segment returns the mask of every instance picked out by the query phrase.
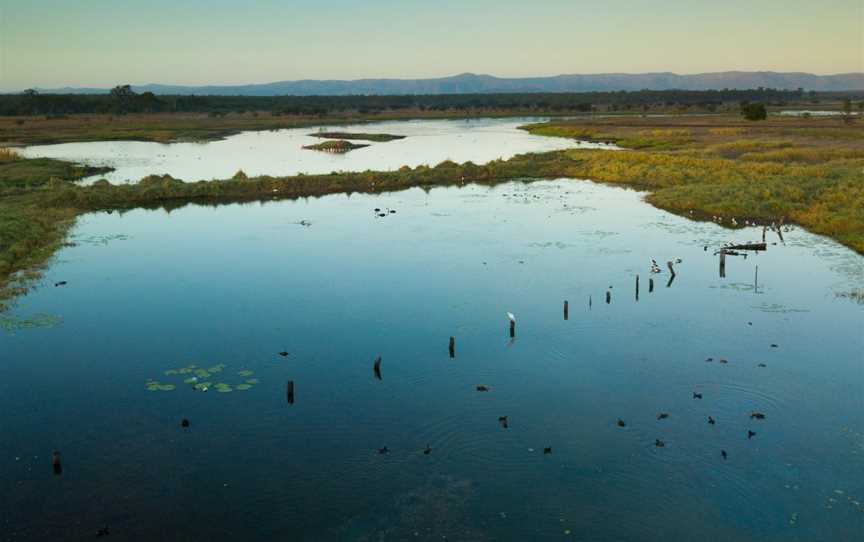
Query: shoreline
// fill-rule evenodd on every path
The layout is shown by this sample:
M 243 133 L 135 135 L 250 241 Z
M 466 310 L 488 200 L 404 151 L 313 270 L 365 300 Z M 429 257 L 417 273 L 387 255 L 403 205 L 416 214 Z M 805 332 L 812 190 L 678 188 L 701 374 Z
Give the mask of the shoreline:
M 481 165 L 445 161 L 437 165 L 378 172 L 354 172 L 311 175 L 245 177 L 187 183 L 168 176 L 148 176 L 135 185 L 112 185 L 105 180 L 86 187 L 73 184 L 71 177 L 17 187 L 8 183 L 0 185 L 0 238 L 10 240 L 0 244 L 0 307 L 31 284 L 63 239 L 77 216 L 95 211 L 161 207 L 172 208 L 190 204 L 223 204 L 247 201 L 314 197 L 336 193 L 374 193 L 465 184 L 493 185 L 520 179 L 531 180 L 563 178 L 584 179 L 647 191 L 646 202 L 660 209 L 697 221 L 722 216 L 721 226 L 736 228 L 728 219 L 766 224 L 784 221 L 834 239 L 859 254 L 864 254 L 864 137 L 859 127 L 849 127 L 830 120 L 776 121 L 756 125 L 726 116 L 705 124 L 706 116 L 678 118 L 674 126 L 658 124 L 655 117 L 553 120 L 521 127 L 534 134 L 588 140 L 614 141 L 628 149 L 619 153 L 593 149 L 574 149 L 522 155 Z M 21 158 L 18 165 L 25 168 L 31 160 Z

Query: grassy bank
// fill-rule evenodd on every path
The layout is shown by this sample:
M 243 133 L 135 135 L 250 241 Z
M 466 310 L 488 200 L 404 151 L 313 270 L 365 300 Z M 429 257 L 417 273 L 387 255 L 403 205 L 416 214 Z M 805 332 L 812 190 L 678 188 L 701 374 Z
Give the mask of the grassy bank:
M 410 110 L 376 113 L 337 113 L 322 115 L 303 115 L 275 116 L 267 112 L 253 112 L 212 115 L 196 113 L 171 113 L 115 115 L 97 114 L 50 117 L 0 117 L 0 146 L 15 146 L 93 141 L 147 141 L 163 143 L 182 141 L 208 141 L 221 139 L 245 131 L 260 131 L 317 126 L 334 126 L 396 120 L 423 119 L 463 119 L 467 117 L 521 117 L 534 115 L 555 116 L 554 112 L 513 109 L 470 111 L 425 111 L 414 109 Z
M 830 236 L 860 253 L 864 253 L 864 132 L 860 124 L 847 124 L 838 119 L 773 119 L 767 122 L 753 123 L 729 117 L 691 117 L 674 119 L 662 118 L 603 119 L 546 123 L 523 127 L 536 134 L 616 143 L 631 150 L 616 152 L 584 150 L 568 151 L 567 156 L 574 162 L 565 175 L 639 187 L 650 191 L 647 201 L 661 208 L 690 216 L 724 216 L 728 224 L 732 217 L 767 222 L 781 219 L 799 224 L 814 232 Z
M 89 176 L 103 174 L 114 170 L 109 167 L 93 167 L 50 158 L 24 159 L 19 156 L 11 149 L 0 148 L 0 193 L 8 192 L 14 189 L 23 190 L 46 186 L 53 181 L 61 183 L 77 180 Z
M 366 172 L 249 178 L 240 171 L 231 180 L 186 182 L 166 176 L 151 176 L 134 185 L 112 185 L 103 181 L 84 188 L 67 181 L 77 172 L 74 165 L 62 163 L 49 166 L 64 169 L 68 175 L 51 175 L 43 162 L 12 157 L 0 161 L 0 300 L 26 286 L 20 272 L 40 267 L 56 249 L 76 215 L 91 211 L 158 207 L 173 208 L 191 203 L 212 204 L 256 200 L 284 199 L 340 193 L 372 193 L 468 183 L 493 184 L 521 178 L 582 178 L 637 187 L 649 191 L 648 201 L 661 208 L 695 218 L 723 216 L 728 226 L 732 218 L 767 223 L 782 220 L 799 223 L 812 231 L 832 237 L 860 253 L 864 253 L 864 133 L 859 126 L 849 126 L 833 120 L 775 120 L 751 125 L 733 118 L 694 117 L 673 119 L 633 117 L 545 123 L 524 127 L 532 133 L 615 142 L 631 150 L 615 151 L 578 149 L 518 156 L 481 165 L 444 162 L 434 167 L 403 168 L 392 172 Z
M 377 142 L 387 142 L 395 140 L 403 139 L 407 136 L 377 133 L 340 132 L 321 132 L 309 134 L 310 136 L 320 138 L 346 140 L 357 140 Z

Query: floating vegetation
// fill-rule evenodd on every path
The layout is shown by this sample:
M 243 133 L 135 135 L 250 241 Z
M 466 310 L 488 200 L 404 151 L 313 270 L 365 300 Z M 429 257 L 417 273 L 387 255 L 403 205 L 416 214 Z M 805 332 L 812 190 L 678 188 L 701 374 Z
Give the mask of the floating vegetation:
M 172 391 L 177 387 L 173 384 L 164 384 L 157 381 L 152 380 L 148 380 L 145 385 L 148 391 Z
M 835 297 L 842 299 L 847 299 L 858 304 L 864 304 L 864 289 L 859 289 L 857 290 L 853 290 L 846 292 L 841 292 L 835 293 Z
M 246 391 L 253 388 L 260 381 L 256 378 L 246 378 L 244 382 L 233 383 L 229 382 L 219 382 L 214 384 L 210 379 L 215 374 L 222 373 L 228 366 L 221 363 L 204 369 L 195 364 L 191 364 L 184 367 L 165 370 L 163 374 L 167 376 L 180 377 L 183 384 L 190 386 L 194 391 L 206 392 L 212 389 L 220 393 L 229 393 L 235 391 Z M 165 383 L 152 379 L 147 379 L 146 386 L 147 391 L 171 391 L 176 389 L 176 383 Z M 237 372 L 238 376 L 245 377 L 253 376 L 254 372 L 246 368 Z
M 27 329 L 44 328 L 52 328 L 62 323 L 62 317 L 46 314 L 38 314 L 34 315 L 29 318 L 19 318 L 0 314 L 0 329 L 11 332 Z
M 74 243 L 78 244 L 99 245 L 106 245 L 112 241 L 118 241 L 127 240 L 131 237 L 123 234 L 113 234 L 111 235 L 97 235 L 85 237 L 73 237 Z
M 214 388 L 217 392 L 224 393 L 232 392 L 233 388 L 229 385 L 224 383 L 217 383 L 214 387 Z
M 779 304 L 773 304 L 764 303 L 753 307 L 752 308 L 763 312 L 772 313 L 805 313 L 810 311 L 806 309 L 798 309 L 787 307 L 783 305 Z

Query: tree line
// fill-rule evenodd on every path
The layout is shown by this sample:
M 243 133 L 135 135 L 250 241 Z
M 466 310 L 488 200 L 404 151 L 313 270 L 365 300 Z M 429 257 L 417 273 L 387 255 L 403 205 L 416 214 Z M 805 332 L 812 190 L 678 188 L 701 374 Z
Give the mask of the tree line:
M 754 103 L 783 106 L 789 103 L 818 103 L 820 96 L 813 91 L 760 88 L 748 90 L 729 89 L 701 91 L 679 90 L 661 90 L 561 93 L 508 93 L 486 94 L 309 96 L 272 96 L 156 95 L 151 92 L 136 93 L 129 85 L 120 85 L 105 94 L 44 94 L 32 89 L 19 94 L 0 95 L 0 116 L 14 116 L 183 112 L 219 115 L 252 111 L 270 112 L 275 115 L 321 115 L 347 113 L 371 114 L 404 110 L 436 111 L 481 110 L 506 110 L 539 111 L 565 114 L 598 111 L 648 111 L 654 108 L 697 108 L 711 112 L 724 104 Z

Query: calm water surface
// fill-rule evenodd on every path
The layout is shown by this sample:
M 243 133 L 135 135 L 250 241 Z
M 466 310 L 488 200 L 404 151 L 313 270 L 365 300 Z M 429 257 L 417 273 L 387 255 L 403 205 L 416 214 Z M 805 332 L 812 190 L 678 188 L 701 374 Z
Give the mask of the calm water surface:
M 861 540 L 864 533 L 864 418 L 861 305 L 844 295 L 862 289 L 864 259 L 826 239 L 796 229 L 759 256 L 728 259 L 726 279 L 719 278 L 713 249 L 730 240 L 757 240 L 762 230 L 729 231 L 711 223 L 694 223 L 647 206 L 637 192 L 575 180 L 345 196 L 293 201 L 86 215 L 73 230 L 74 245 L 58 252 L 42 284 L 4 317 L 0 343 L 0 541 L 89 539 L 106 524 L 112 540 L 635 540 L 692 541 Z M 196 391 L 166 371 L 189 365 L 226 367 L 207 379 L 235 386 L 231 393 Z M 148 378 L 177 385 L 173 391 L 147 391 Z M 51 451 L 62 452 L 63 476 L 51 474 Z M 517 315 L 517 338 L 508 339 L 506 310 Z M 650 259 L 664 265 L 649 294 Z M 664 262 L 678 258 L 678 275 L 670 286 Z M 295 403 L 286 402 L 286 381 L 295 381 Z M 372 361 L 382 355 L 381 381 L 373 376 Z M 456 337 L 456 358 L 448 358 L 447 341 Z M 244 391 L 235 387 L 250 378 L 260 381 Z M 374 207 L 398 211 L 378 219 Z M 642 281 L 639 301 L 633 289 L 637 273 Z M 570 301 L 569 320 L 563 320 L 562 301 Z M 750 420 L 752 410 L 766 414 L 766 420 Z
M 135 182 L 150 174 L 168 174 L 188 181 L 230 178 L 241 168 L 248 175 L 284 175 L 329 173 L 335 171 L 394 170 L 406 165 L 413 167 L 424 164 L 432 166 L 449 159 L 460 163 L 470 161 L 480 164 L 497 159 L 506 159 L 520 153 L 549 151 L 577 147 L 611 148 L 606 145 L 533 135 L 517 127 L 543 119 L 527 118 L 521 119 L 435 120 L 400 121 L 342 126 L 315 127 L 242 133 L 223 140 L 203 143 L 101 142 L 73 143 L 27 147 L 20 151 L 23 156 L 60 158 L 95 165 L 115 167 L 115 172 L 82 180 L 87 184 L 104 177 L 114 183 Z M 367 142 L 370 146 L 341 155 L 303 149 L 303 146 L 327 141 L 308 134 L 326 130 L 405 135 L 405 139 L 381 143 Z

